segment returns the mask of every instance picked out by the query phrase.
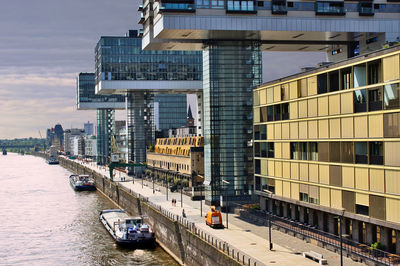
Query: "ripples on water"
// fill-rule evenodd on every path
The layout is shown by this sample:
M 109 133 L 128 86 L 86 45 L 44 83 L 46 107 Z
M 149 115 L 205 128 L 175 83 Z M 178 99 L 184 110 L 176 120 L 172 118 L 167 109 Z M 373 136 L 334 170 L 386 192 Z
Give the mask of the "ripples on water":
M 100 222 L 97 215 L 103 209 L 116 207 L 99 193 L 95 192 L 76 192 L 70 187 L 68 179 L 70 172 L 57 165 L 49 165 L 41 158 L 25 155 L 25 156 L 10 153 L 6 156 L 0 155 L 0 265 L 130 265 L 177 265 L 165 252 L 158 248 L 151 250 L 132 250 L 118 248 Z

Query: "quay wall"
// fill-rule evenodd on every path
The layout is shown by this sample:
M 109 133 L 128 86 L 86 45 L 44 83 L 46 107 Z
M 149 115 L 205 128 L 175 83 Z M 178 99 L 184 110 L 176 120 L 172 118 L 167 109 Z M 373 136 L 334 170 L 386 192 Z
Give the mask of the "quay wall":
M 112 182 L 105 176 L 84 166 L 67 159 L 60 157 L 59 160 L 61 166 L 77 174 L 85 174 L 90 175 L 95 178 L 97 189 L 116 204 L 127 211 L 131 215 L 143 215 L 146 222 L 150 224 L 156 235 L 156 239 L 160 246 L 168 252 L 178 263 L 191 266 L 203 265 L 207 266 L 216 265 L 261 265 L 261 264 L 235 250 L 229 248 L 229 244 L 218 240 L 196 228 L 194 224 L 179 216 L 175 215 L 155 204 L 136 192 L 127 190 L 116 182 Z

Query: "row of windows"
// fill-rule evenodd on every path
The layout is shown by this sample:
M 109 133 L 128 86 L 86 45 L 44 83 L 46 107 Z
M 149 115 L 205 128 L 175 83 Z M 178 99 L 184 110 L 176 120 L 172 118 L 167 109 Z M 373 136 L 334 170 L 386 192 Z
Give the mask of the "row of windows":
M 264 89 L 254 92 L 254 103 L 256 106 L 276 102 L 300 98 L 318 94 L 322 94 L 332 92 L 376 84 L 387 81 L 399 79 L 398 64 L 399 56 L 392 56 L 383 59 L 375 60 L 371 62 L 359 64 L 351 67 L 347 67 L 337 70 L 301 79 L 295 81 Z M 385 68 L 383 72 L 383 64 Z
M 379 141 L 375 141 L 371 142 L 290 142 L 290 159 L 297 160 L 303 160 L 327 162 L 358 164 L 364 164 L 383 165 L 384 161 L 383 150 L 383 143 Z M 273 142 L 256 142 L 254 146 L 254 156 L 264 158 L 275 158 L 275 147 Z

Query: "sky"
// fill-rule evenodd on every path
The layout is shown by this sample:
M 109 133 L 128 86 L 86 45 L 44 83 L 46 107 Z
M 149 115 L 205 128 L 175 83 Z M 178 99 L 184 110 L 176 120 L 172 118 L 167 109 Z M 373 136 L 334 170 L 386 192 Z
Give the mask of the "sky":
M 94 47 L 101 36 L 122 36 L 130 29 L 139 29 L 138 22 L 140 15 L 137 11 L 140 0 L 3 0 L 0 10 L 0 139 L 8 139 L 30 137 L 39 137 L 39 130 L 44 138 L 47 129 L 59 123 L 65 128 L 78 127 L 83 129 L 83 123 L 89 121 L 95 123 L 95 111 L 76 111 L 76 77 L 81 72 L 94 72 Z M 302 53 L 263 53 L 263 80 L 267 81 L 299 72 L 301 67 L 312 66 L 319 62 L 325 61 L 325 55 L 321 53 L 306 54 Z M 117 115 L 117 119 L 124 119 L 124 112 L 120 111 Z M 193 113 L 197 113 L 193 102 L 191 102 Z

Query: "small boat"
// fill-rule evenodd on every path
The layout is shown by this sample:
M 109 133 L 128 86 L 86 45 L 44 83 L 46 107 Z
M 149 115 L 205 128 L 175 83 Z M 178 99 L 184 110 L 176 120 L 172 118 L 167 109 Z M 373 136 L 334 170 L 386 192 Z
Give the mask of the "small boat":
M 59 164 L 59 161 L 54 157 L 50 157 L 47 161 L 48 164 L 52 165 Z
M 3 155 L 7 155 L 7 150 L 5 149 L 3 149 L 2 152 Z
M 155 247 L 155 233 L 153 232 L 148 224 L 144 224 L 141 216 L 133 217 L 129 216 L 124 210 L 118 209 L 110 209 L 101 211 L 99 216 L 100 220 L 118 245 L 133 248 L 151 248 Z
M 96 190 L 95 182 L 93 178 L 92 178 L 87 175 L 70 175 L 69 179 L 71 185 L 75 191 L 92 191 Z

